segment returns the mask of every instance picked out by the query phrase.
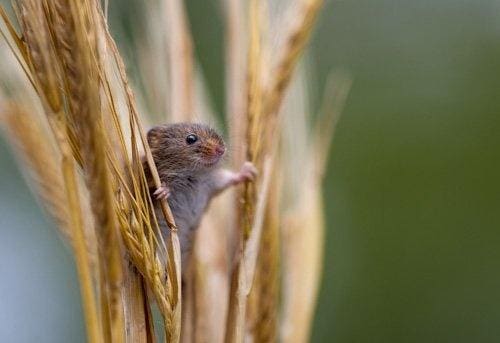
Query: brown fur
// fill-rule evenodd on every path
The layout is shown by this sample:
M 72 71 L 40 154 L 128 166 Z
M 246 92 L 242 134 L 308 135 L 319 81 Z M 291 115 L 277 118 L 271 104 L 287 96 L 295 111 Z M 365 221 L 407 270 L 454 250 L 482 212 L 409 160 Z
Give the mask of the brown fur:
M 179 231 L 183 265 L 187 262 L 187 258 L 191 249 L 193 236 L 203 214 L 212 197 L 228 185 L 220 180 L 218 175 L 219 163 L 225 151 L 225 145 L 222 139 L 213 129 L 201 124 L 180 123 L 176 124 L 157 126 L 148 131 L 148 140 L 161 181 L 168 187 L 170 194 L 168 201 Z M 158 207 L 156 210 L 161 229 L 164 235 L 168 235 L 169 232 Z M 195 134 L 199 139 L 193 144 L 186 143 L 186 137 L 191 134 Z M 150 179 L 149 170 L 145 167 L 146 176 Z

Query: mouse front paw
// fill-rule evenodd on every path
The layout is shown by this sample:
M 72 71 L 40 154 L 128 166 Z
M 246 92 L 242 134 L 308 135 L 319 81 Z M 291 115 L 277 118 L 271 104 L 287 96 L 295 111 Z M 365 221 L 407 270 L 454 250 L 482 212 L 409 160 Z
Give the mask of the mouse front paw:
M 170 196 L 170 190 L 168 186 L 167 186 L 165 182 L 162 182 L 162 185 L 153 193 L 156 197 L 157 200 L 166 199 Z
M 239 177 L 241 182 L 252 181 L 254 181 L 258 173 L 258 172 L 255 166 L 251 162 L 247 161 L 243 165 L 239 173 Z

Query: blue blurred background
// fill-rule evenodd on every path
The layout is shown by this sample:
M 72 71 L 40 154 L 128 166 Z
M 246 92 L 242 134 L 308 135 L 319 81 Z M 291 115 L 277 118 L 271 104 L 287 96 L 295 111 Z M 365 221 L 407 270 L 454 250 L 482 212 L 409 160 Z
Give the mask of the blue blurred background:
M 326 74 L 336 68 L 347 68 L 354 76 L 354 84 L 336 134 L 325 189 L 328 230 L 327 234 L 325 271 L 312 342 L 499 342 L 500 332 L 500 2 L 495 0 L 346 0 L 327 2 L 313 37 L 310 56 L 314 86 L 311 91 L 314 109 L 318 109 Z M 71 255 L 40 211 L 24 183 L 4 139 L 0 138 L 0 325 L 0 342 L 74 342 L 85 340 L 78 286 Z M 196 54 L 207 79 L 216 109 L 222 114 L 224 106 L 223 22 L 217 1 L 188 0 L 187 4 L 195 41 Z M 117 29 L 133 25 L 138 16 L 131 15 L 138 2 L 130 1 L 111 2 L 111 13 L 115 13 L 116 32 L 126 46 L 127 30 Z

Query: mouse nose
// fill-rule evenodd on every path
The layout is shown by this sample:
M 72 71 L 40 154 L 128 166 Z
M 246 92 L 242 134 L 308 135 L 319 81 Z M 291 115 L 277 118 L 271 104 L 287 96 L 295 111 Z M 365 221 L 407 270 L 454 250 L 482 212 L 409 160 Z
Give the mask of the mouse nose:
M 215 149 L 215 151 L 216 155 L 220 157 L 221 156 L 225 153 L 225 148 L 222 146 L 217 146 Z

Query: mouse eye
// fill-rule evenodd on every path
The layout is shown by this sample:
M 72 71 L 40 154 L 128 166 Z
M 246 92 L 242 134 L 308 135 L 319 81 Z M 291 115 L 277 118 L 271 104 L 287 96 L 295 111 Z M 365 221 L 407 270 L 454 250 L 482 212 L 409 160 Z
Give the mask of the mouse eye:
M 198 137 L 194 134 L 189 134 L 186 138 L 186 143 L 190 145 L 194 144 L 198 139 Z

